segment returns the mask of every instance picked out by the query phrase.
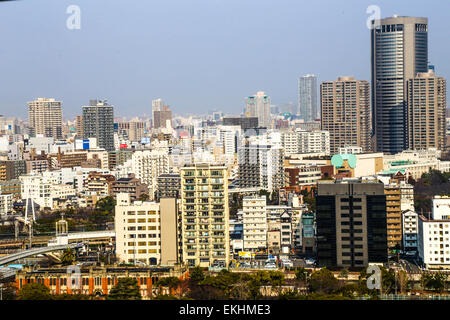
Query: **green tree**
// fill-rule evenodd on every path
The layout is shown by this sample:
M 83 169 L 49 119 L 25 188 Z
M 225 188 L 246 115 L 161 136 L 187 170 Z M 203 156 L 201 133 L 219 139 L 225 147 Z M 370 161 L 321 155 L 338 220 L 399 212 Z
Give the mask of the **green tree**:
M 326 268 L 323 268 L 313 273 L 310 278 L 309 284 L 309 288 L 311 292 L 316 292 L 321 293 L 330 294 L 334 292 L 338 289 L 339 282 L 331 271 Z
M 194 267 L 190 273 L 189 278 L 192 282 L 197 283 L 198 283 L 204 280 L 205 278 L 204 272 L 203 271 L 201 267 L 197 266 L 195 267 Z
M 171 290 L 175 289 L 180 285 L 181 281 L 179 278 L 175 277 L 165 277 L 158 280 L 155 285 L 158 287 L 167 287 Z
M 438 292 L 442 292 L 444 291 L 446 287 L 446 282 L 448 277 L 446 274 L 439 272 L 435 272 L 437 273 L 426 273 L 422 274 L 422 282 L 425 288 L 438 291 Z
M 302 267 L 301 267 L 297 269 L 295 273 L 296 279 L 302 281 L 307 282 L 309 280 L 310 272 L 306 269 Z
M 99 211 L 109 215 L 114 213 L 115 206 L 116 204 L 115 200 L 112 196 L 108 196 L 101 199 L 96 202 L 96 209 L 100 210 Z
M 128 277 L 126 278 L 119 278 L 118 282 L 111 290 L 107 298 L 109 300 L 141 300 L 141 295 L 139 289 L 137 280 Z
M 25 284 L 20 290 L 18 293 L 17 299 L 20 300 L 52 300 L 52 297 L 50 293 L 50 289 L 43 284 L 37 283 L 28 283 L 30 284 Z

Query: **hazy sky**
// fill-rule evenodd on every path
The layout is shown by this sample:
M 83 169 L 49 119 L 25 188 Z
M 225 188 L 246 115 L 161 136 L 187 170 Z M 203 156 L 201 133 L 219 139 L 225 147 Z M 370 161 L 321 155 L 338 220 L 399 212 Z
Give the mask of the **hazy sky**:
M 81 106 L 95 98 L 106 99 L 115 106 L 115 114 L 119 116 L 151 115 L 151 99 L 162 98 L 178 114 L 203 113 L 216 109 L 229 113 L 239 114 L 243 109 L 245 97 L 261 90 L 268 92 L 274 105 L 297 100 L 297 77 L 310 73 L 318 75 L 319 81 L 334 80 L 340 75 L 352 75 L 359 79 L 370 80 L 370 35 L 365 23 L 370 15 L 365 12 L 369 5 L 379 5 L 382 17 L 397 15 L 429 17 L 429 59 L 436 67 L 437 74 L 450 80 L 450 1 L 444 0 L 415 1 L 409 0 L 368 1 L 362 0 L 113 0 L 23 0 L 11 2 L 0 2 L 0 115 L 27 117 L 27 102 L 38 97 L 52 97 L 63 101 L 63 118 L 70 118 L 81 113 Z M 81 30 L 70 30 L 66 27 L 67 7 L 73 4 L 81 8 Z

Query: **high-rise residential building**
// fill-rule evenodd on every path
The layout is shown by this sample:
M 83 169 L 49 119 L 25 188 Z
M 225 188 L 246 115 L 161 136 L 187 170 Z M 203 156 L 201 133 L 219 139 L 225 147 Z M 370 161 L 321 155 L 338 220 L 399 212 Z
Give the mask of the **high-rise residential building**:
M 260 127 L 265 127 L 267 128 L 271 126 L 270 107 L 270 98 L 264 91 L 260 91 L 255 94 L 257 95 L 249 96 L 246 100 L 246 111 L 245 113 L 246 117 L 258 117 L 258 123 Z
M 312 121 L 316 119 L 320 116 L 318 106 L 317 92 L 318 86 L 318 81 L 316 75 L 309 74 L 299 78 L 298 83 L 298 110 L 297 115 L 306 122 Z
M 281 132 L 280 137 L 281 145 L 284 149 L 286 156 L 294 154 L 317 153 L 324 153 L 328 155 L 330 154 L 330 132 L 323 130 L 315 130 L 311 131 L 301 130 L 298 129 L 294 131 L 287 130 Z
M 172 111 L 171 111 L 169 106 L 166 106 L 163 100 L 161 99 L 157 99 L 152 101 L 153 126 L 155 129 L 164 128 L 171 128 L 172 126 L 171 122 L 172 120 Z
M 83 116 L 81 115 L 77 115 L 76 118 L 75 122 L 76 132 L 77 137 L 80 138 L 80 137 L 82 138 L 84 137 L 83 128 Z
M 98 147 L 106 150 L 107 151 L 111 151 L 115 150 L 114 143 L 114 110 L 113 106 L 108 104 L 106 100 L 91 100 L 89 106 L 82 106 L 83 114 L 83 134 L 85 139 L 90 138 L 96 138 Z
M 446 80 L 441 77 L 437 77 L 432 70 L 426 73 L 418 73 L 413 79 L 409 79 L 407 83 L 407 96 L 408 134 L 409 149 L 414 150 L 436 148 L 439 150 L 445 150 L 446 144 L 446 121 L 445 117 L 446 107 Z
M 135 120 L 131 120 L 131 121 L 118 122 L 118 132 L 124 135 L 131 141 L 140 141 L 144 136 L 145 127 L 145 123 L 142 121 Z
M 228 195 L 228 185 L 227 168 L 224 166 L 219 166 L 199 163 L 192 166 L 181 168 L 181 201 L 182 223 L 182 249 L 183 261 L 190 266 L 197 266 L 206 267 L 215 265 L 227 267 L 229 263 L 229 218 Z
M 356 80 L 352 77 L 339 77 L 337 81 L 332 81 L 322 82 L 320 87 L 321 113 L 321 129 L 330 132 L 330 150 L 332 154 L 338 153 L 339 148 L 349 144 L 360 146 L 365 153 L 371 150 L 370 95 L 369 82 L 364 80 Z
M 146 184 L 148 187 L 149 200 L 154 200 L 157 191 L 158 183 L 158 177 L 163 174 L 169 173 L 169 157 L 167 151 L 159 150 L 143 150 L 134 152 L 130 161 L 131 163 L 131 172 L 135 174 L 136 178 L 140 179 L 142 183 Z
M 319 265 L 324 266 L 355 267 L 363 267 L 371 263 L 386 263 L 388 259 L 387 234 L 386 203 L 386 197 L 383 184 L 375 182 L 364 182 L 360 180 L 345 180 L 326 183 L 318 183 L 316 199 L 317 207 L 316 216 L 317 238 L 317 255 Z
M 267 234 L 268 228 L 267 224 L 266 201 L 267 200 L 265 196 L 261 197 L 243 197 L 243 212 L 242 216 L 243 222 L 243 247 L 244 251 L 253 251 L 253 252 L 267 249 Z
M 56 139 L 62 139 L 62 105 L 61 101 L 57 101 L 52 98 L 39 98 L 33 101 L 28 102 L 28 118 L 30 130 L 30 134 L 33 136 L 39 134 L 43 135 L 47 137 L 52 137 Z
M 165 174 L 161 174 L 157 179 L 157 199 L 166 198 L 180 198 L 181 182 L 181 178 L 179 174 L 173 173 L 169 173 Z
M 262 142 L 255 139 L 252 141 L 247 141 L 246 144 L 238 148 L 238 161 L 239 165 L 238 178 L 240 188 L 254 188 L 256 187 L 267 190 L 271 192 L 276 189 L 284 187 L 285 183 L 284 168 L 284 150 L 278 145 L 267 142 Z
M 415 77 L 419 73 L 428 71 L 428 18 L 393 16 L 395 17 L 372 21 L 371 39 L 372 109 L 373 134 L 375 151 L 394 154 L 408 148 L 407 129 L 407 112 L 406 108 L 407 92 L 406 88 L 407 80 Z
M 401 198 L 401 193 L 400 184 L 392 182 L 385 185 L 386 205 L 387 232 L 387 241 L 389 249 L 400 249 L 402 246 L 402 221 Z

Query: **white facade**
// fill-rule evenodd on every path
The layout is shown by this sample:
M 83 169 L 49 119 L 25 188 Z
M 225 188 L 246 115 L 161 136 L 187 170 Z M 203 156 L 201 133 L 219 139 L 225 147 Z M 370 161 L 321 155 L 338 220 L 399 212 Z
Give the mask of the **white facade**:
M 419 239 L 418 245 L 419 249 L 419 256 L 427 268 L 438 268 L 442 267 L 446 268 L 450 267 L 450 234 L 449 236 L 450 228 L 450 220 L 428 220 L 424 217 L 420 216 L 418 221 Z
M 3 195 L 0 195 L 0 215 L 3 215 L 12 212 L 13 206 L 13 195 L 11 194 L 7 194 Z
M 407 210 L 402 212 L 402 233 L 403 247 L 405 251 L 417 251 L 418 247 L 418 215 L 415 211 L 411 210 Z
M 136 174 L 136 178 L 140 179 L 142 183 L 147 184 L 149 189 L 149 194 L 150 200 L 153 200 L 155 193 L 157 189 L 157 179 L 160 175 L 165 173 L 169 173 L 169 159 L 168 152 L 164 151 L 160 151 L 154 150 L 151 151 L 147 150 L 142 151 L 137 151 L 133 153 L 132 157 L 129 161 L 131 165 L 131 172 Z
M 148 264 L 159 264 L 161 257 L 161 250 L 160 211 L 160 204 L 153 202 L 145 202 L 137 201 L 131 203 L 129 194 L 117 194 L 117 204 L 115 210 L 116 254 L 119 260 L 128 263 L 132 263 L 139 261 Z
M 258 117 L 258 126 L 263 127 L 269 128 L 271 124 L 270 111 L 270 98 L 263 91 L 259 91 L 256 95 L 248 97 L 246 100 L 246 115 L 252 117 Z
M 261 197 L 244 197 L 243 202 L 243 243 L 244 251 L 255 251 L 267 248 L 267 227 L 266 204 L 266 196 Z
M 21 198 L 25 200 L 26 199 L 32 199 L 36 203 L 42 208 L 47 207 L 53 209 L 53 201 L 51 197 L 51 184 L 46 181 L 42 176 L 38 175 L 28 175 L 20 177 L 21 183 Z
M 439 220 L 446 220 L 450 219 L 450 197 L 446 196 L 435 196 L 432 200 L 432 219 Z

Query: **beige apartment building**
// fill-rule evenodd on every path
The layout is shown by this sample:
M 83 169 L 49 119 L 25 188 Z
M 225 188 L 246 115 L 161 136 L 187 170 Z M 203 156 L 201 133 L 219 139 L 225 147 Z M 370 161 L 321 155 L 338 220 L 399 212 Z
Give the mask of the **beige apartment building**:
M 132 202 L 129 194 L 117 194 L 117 203 L 115 211 L 116 255 L 121 262 L 134 263 L 138 261 L 150 265 L 174 265 L 178 263 L 177 254 L 177 208 L 175 199 L 162 199 L 160 203 L 136 201 Z
M 387 240 L 388 248 L 391 249 L 402 246 L 402 221 L 401 198 L 401 189 L 399 184 L 392 182 L 384 187 L 386 198 L 386 206 L 387 228 Z
M 39 98 L 33 101 L 28 102 L 28 116 L 29 126 L 31 131 L 31 135 L 34 136 L 39 134 L 56 139 L 62 139 L 62 105 L 61 101 L 57 101 L 52 98 Z
M 267 224 L 266 201 L 266 197 L 243 197 L 243 245 L 244 251 L 258 251 L 267 249 L 267 231 L 268 227 Z
M 371 132 L 370 105 L 370 90 L 369 82 L 364 80 L 356 80 L 352 77 L 339 77 L 337 81 L 330 81 L 322 82 L 320 87 L 321 107 L 321 129 L 330 132 L 330 150 L 332 154 L 336 154 L 340 148 L 349 145 L 360 146 L 365 153 L 371 150 L 370 136 Z
M 229 223 L 228 190 L 227 167 L 223 166 L 199 163 L 192 166 L 184 167 L 180 169 L 181 177 L 181 200 L 182 222 L 182 252 L 183 262 L 191 266 L 197 266 L 206 267 L 215 265 L 228 267 L 229 261 Z
M 437 77 L 432 70 L 426 73 L 418 73 L 415 78 L 408 80 L 407 84 L 408 100 L 407 98 L 408 116 L 408 127 L 409 149 L 414 150 L 418 150 L 432 148 L 436 148 L 439 150 L 445 150 L 446 142 L 446 121 L 445 117 L 446 105 L 446 80 L 441 77 Z

